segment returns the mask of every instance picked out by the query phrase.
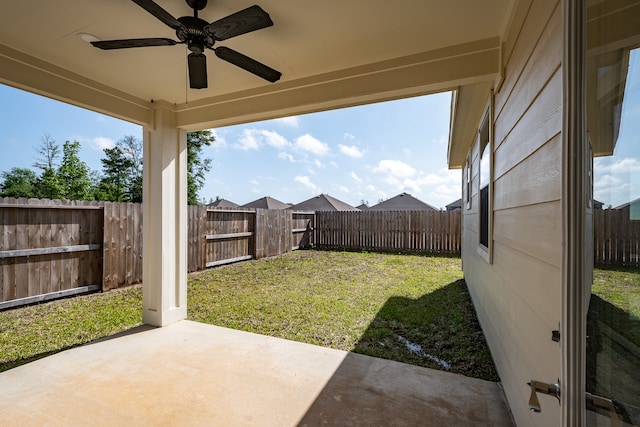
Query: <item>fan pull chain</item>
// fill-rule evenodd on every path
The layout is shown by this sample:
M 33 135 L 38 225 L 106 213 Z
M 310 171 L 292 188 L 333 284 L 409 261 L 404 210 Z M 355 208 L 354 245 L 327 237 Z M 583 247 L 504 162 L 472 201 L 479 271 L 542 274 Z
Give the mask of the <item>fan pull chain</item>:
M 185 107 L 187 108 L 189 107 L 188 102 L 188 82 L 189 76 L 188 65 L 188 61 L 185 61 L 186 66 L 185 71 L 186 71 L 185 78 Z M 188 54 L 188 48 L 185 44 L 185 53 Z

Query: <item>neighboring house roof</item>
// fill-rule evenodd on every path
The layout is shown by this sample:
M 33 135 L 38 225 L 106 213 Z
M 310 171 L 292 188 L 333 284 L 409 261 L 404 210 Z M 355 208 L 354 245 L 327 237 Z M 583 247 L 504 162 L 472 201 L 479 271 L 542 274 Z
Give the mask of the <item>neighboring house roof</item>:
M 235 203 L 225 199 L 218 199 L 213 202 L 207 205 L 208 207 L 223 208 L 229 208 L 234 209 L 239 207 L 239 205 Z
M 447 205 L 446 206 L 446 210 L 448 211 L 457 210 L 462 208 L 462 199 L 459 199 Z
M 365 203 L 363 203 L 356 207 L 358 209 L 362 211 L 370 209 L 369 208 L 369 206 Z
M 268 197 L 263 197 L 253 201 L 241 206 L 242 208 L 263 209 L 288 209 L 289 205 L 276 199 L 266 196 Z
M 633 206 L 638 205 L 640 204 L 640 198 L 633 200 L 620 205 L 613 208 L 614 209 L 621 209 L 626 208 L 633 205 Z M 595 199 L 594 202 L 595 204 Z
M 321 194 L 292 206 L 288 209 L 297 210 L 320 211 L 357 211 L 361 210 L 326 194 Z
M 424 202 L 405 192 L 394 197 L 379 203 L 369 208 L 370 211 L 396 211 L 419 210 L 439 210 L 434 207 Z
M 593 202 L 593 209 L 602 209 L 604 205 L 604 203 L 594 199 Z

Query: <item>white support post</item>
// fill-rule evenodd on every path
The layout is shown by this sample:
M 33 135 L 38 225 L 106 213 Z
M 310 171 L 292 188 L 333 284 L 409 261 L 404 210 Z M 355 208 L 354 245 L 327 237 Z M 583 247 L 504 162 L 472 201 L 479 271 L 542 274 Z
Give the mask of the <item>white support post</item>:
M 176 127 L 175 113 L 171 110 L 170 105 L 156 102 L 153 109 L 153 118 L 151 124 L 144 127 L 143 150 L 143 323 L 155 326 L 164 326 L 186 318 L 187 312 L 186 290 L 187 274 L 187 132 Z

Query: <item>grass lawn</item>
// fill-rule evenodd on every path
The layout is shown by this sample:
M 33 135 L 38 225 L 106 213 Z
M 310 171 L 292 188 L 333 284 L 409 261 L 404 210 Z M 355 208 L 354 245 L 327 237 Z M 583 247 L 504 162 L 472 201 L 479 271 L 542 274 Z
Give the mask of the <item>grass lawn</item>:
M 587 391 L 616 400 L 626 405 L 627 421 L 634 419 L 636 423 L 640 422 L 640 269 L 611 269 L 595 269 L 587 326 L 588 343 L 587 350 Z
M 491 357 L 480 329 L 462 277 L 459 258 L 343 252 L 298 251 L 278 257 L 229 265 L 189 275 L 188 316 L 191 320 L 381 357 L 490 380 L 498 380 Z M 0 312 L 0 371 L 33 359 L 140 325 L 141 301 L 140 286 L 126 289 Z

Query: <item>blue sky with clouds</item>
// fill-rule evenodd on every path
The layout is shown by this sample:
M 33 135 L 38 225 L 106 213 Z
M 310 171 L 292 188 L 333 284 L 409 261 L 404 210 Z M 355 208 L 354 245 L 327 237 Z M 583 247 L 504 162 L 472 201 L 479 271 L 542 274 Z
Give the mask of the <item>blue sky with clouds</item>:
M 610 206 L 615 207 L 627 202 L 640 198 L 640 49 L 636 49 L 631 52 L 623 105 L 620 132 L 613 156 L 598 158 L 594 159 L 594 198 L 604 203 L 605 207 Z
M 354 206 L 366 201 L 371 205 L 405 191 L 432 205 L 441 208 L 460 197 L 461 175 L 459 170 L 448 170 L 446 160 L 450 102 L 450 93 L 434 95 L 215 129 L 216 143 L 205 149 L 204 155 L 213 159 L 213 167 L 206 177 L 206 183 L 200 195 L 205 201 L 219 196 L 242 205 L 264 196 L 271 196 L 284 202 L 297 203 L 321 193 L 329 194 Z M 141 127 L 93 112 L 0 85 L 0 148 L 0 171 L 7 171 L 13 167 L 33 167 L 41 139 L 47 133 L 61 145 L 65 140 L 77 140 L 82 144 L 81 157 L 92 170 L 101 170 L 102 151 L 126 135 L 142 137 Z M 635 50 L 631 56 L 620 136 L 614 156 L 594 159 L 594 195 L 596 199 L 614 207 L 640 196 L 640 56 Z
M 297 203 L 321 193 L 329 194 L 352 205 L 358 205 L 363 200 L 372 204 L 405 191 L 436 207 L 442 207 L 460 197 L 460 171 L 449 171 L 446 166 L 446 159 L 450 104 L 450 93 L 434 95 L 215 129 L 216 143 L 205 149 L 205 156 L 212 158 L 213 167 L 200 194 L 205 199 L 219 197 L 243 204 L 264 196 L 270 196 L 285 202 Z M 81 156 L 91 169 L 100 170 L 102 151 L 127 134 L 142 138 L 142 129 L 135 125 L 8 87 L 0 85 L 1 125 L 0 143 L 4 155 L 0 157 L 0 171 L 6 171 L 14 167 L 32 167 L 41 138 L 47 133 L 61 145 L 65 140 L 78 140 L 82 146 Z

